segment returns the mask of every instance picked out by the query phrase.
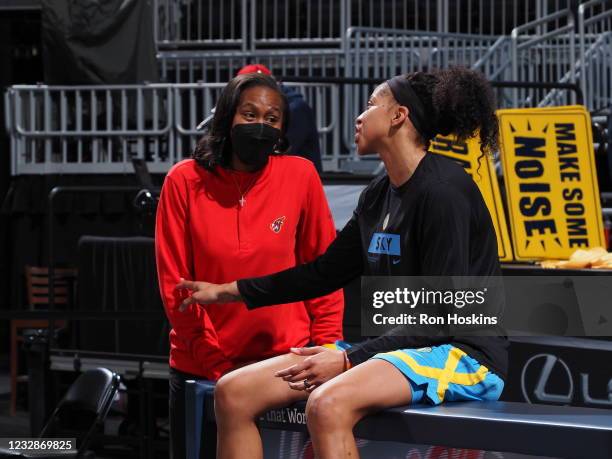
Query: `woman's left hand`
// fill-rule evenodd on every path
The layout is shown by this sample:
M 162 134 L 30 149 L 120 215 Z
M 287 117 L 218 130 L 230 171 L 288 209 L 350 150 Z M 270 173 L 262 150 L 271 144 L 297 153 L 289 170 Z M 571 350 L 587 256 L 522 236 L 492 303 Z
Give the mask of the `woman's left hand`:
M 283 370 L 277 372 L 275 376 L 280 377 L 289 383 L 290 388 L 297 390 L 305 390 L 310 392 L 322 384 L 343 372 L 345 368 L 345 359 L 344 352 L 339 350 L 331 349 L 321 346 L 316 347 L 296 348 L 291 348 L 291 352 L 296 355 L 309 356 L 301 362 Z

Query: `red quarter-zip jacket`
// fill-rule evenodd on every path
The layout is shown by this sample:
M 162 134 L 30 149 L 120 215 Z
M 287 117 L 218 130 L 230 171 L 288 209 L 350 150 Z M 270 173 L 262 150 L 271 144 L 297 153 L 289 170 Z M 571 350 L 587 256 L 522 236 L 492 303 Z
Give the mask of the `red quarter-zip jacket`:
M 215 173 L 207 171 L 191 159 L 177 164 L 168 172 L 161 193 L 157 212 L 155 241 L 158 276 L 163 303 L 172 328 L 170 335 L 170 366 L 178 370 L 215 380 L 237 365 L 260 360 L 288 352 L 290 347 L 303 346 L 310 342 L 320 345 L 342 339 L 343 295 L 341 291 L 313 300 L 249 311 L 243 303 L 201 306 L 193 305 L 183 313 L 177 310 L 185 294 L 174 289 L 180 278 L 219 283 L 276 272 L 312 260 L 325 251 L 335 236 L 335 228 L 320 180 L 312 163 L 302 158 L 291 156 L 272 156 L 265 168 L 256 173 L 241 173 L 216 166 Z M 245 204 L 241 207 L 239 200 L 244 193 Z

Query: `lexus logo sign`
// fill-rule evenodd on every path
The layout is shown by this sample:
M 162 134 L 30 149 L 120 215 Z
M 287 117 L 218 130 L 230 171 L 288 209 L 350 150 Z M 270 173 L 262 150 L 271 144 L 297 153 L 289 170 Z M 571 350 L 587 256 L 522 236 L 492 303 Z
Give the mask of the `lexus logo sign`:
M 585 405 L 612 408 L 612 378 L 607 382 L 607 397 L 597 398 L 591 395 L 589 374 L 580 372 L 577 389 L 575 392 L 573 374 L 566 362 L 555 355 L 542 353 L 531 357 L 524 365 L 521 375 L 521 387 L 524 400 L 530 403 L 541 403 L 570 404 L 574 402 Z
M 565 362 L 556 356 L 549 354 L 537 354 L 529 359 L 523 368 L 521 376 L 521 386 L 523 395 L 526 401 L 530 403 L 537 402 L 568 404 L 572 402 L 574 394 L 574 385 L 571 371 Z M 548 393 L 546 390 L 554 370 L 555 372 L 555 384 L 561 373 L 566 380 L 559 381 L 559 386 L 568 388 L 567 392 L 559 393 Z M 533 385 L 534 377 L 536 382 Z

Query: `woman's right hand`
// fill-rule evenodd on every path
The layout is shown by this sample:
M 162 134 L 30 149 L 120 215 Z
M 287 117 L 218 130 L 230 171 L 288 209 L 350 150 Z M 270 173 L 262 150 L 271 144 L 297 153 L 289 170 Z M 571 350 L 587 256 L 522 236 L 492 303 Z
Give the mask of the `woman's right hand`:
M 237 287 L 237 282 L 222 284 L 216 284 L 205 282 L 192 281 L 180 278 L 180 280 L 175 289 L 186 289 L 190 291 L 190 296 L 185 299 L 179 307 L 180 312 L 184 311 L 192 304 L 214 304 L 236 302 L 242 300 Z

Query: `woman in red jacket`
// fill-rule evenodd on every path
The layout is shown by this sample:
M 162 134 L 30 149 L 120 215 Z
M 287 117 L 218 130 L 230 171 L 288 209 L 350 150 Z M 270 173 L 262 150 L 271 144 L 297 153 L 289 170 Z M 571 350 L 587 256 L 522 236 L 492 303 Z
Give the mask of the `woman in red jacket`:
M 192 159 L 179 162 L 167 174 L 160 197 L 156 225 L 156 256 L 161 295 L 172 329 L 170 333 L 170 419 L 173 457 L 184 458 L 184 380 L 197 378 L 216 380 L 234 367 L 287 353 L 291 347 L 301 347 L 311 343 L 322 345 L 342 338 L 343 297 L 341 290 L 317 299 L 297 302 L 279 307 L 249 311 L 241 301 L 222 308 L 193 306 L 185 312 L 178 312 L 185 291 L 175 288 L 182 278 L 217 283 L 279 271 L 312 260 L 325 251 L 335 236 L 335 228 L 318 175 L 312 163 L 302 158 L 280 155 L 288 146 L 284 135 L 288 121 L 288 103 L 273 79 L 261 74 L 253 73 L 238 76 L 229 82 L 219 98 L 210 131 L 199 143 Z

